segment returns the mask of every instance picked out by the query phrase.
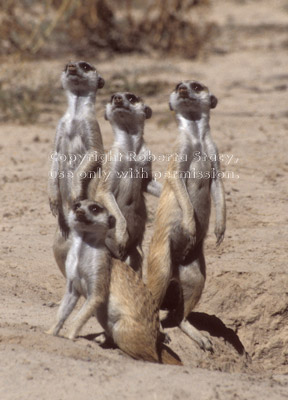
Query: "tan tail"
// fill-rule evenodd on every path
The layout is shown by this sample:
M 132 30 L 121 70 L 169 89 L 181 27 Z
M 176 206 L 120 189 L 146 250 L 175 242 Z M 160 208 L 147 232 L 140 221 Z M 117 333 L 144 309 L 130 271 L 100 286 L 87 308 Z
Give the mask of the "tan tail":
M 182 366 L 183 364 L 181 360 L 178 355 L 174 352 L 168 347 L 164 345 L 162 345 L 160 349 L 160 353 L 159 357 L 160 359 L 159 361 L 164 364 L 175 365 Z
M 143 343 L 140 345 L 138 341 L 128 341 L 126 340 L 122 342 L 117 339 L 117 344 L 121 350 L 130 356 L 135 359 L 140 359 L 146 361 L 174 365 L 183 365 L 179 356 L 175 353 L 168 347 L 161 343 L 159 348 L 157 352 L 155 347 L 149 343 L 143 346 Z

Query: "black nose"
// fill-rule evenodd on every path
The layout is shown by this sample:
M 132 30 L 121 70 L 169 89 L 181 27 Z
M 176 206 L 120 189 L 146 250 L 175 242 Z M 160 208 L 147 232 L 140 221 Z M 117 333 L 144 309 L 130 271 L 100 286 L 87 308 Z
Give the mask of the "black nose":
M 178 90 L 178 91 L 180 95 L 180 96 L 185 97 L 187 97 L 188 93 L 188 91 L 186 87 L 187 86 L 180 86 Z
M 67 69 L 69 73 L 70 74 L 75 75 L 77 73 L 77 69 L 76 64 L 72 63 L 69 63 L 67 67 Z
M 114 99 L 114 104 L 117 105 L 123 105 L 123 98 L 121 96 L 117 95 L 115 95 L 113 101 Z
M 83 209 L 79 208 L 78 209 L 77 208 L 75 212 L 77 216 L 84 215 L 85 215 L 85 211 Z

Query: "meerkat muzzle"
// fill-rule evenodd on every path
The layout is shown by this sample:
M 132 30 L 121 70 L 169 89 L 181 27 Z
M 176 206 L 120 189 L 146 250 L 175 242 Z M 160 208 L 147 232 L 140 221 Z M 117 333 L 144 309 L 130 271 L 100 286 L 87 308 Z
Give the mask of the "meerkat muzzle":
M 179 92 L 180 97 L 187 98 L 188 96 L 188 91 L 186 87 L 180 87 Z
M 72 65 L 68 65 L 68 70 L 69 74 L 76 75 L 77 73 L 77 69 L 75 65 L 71 64 Z
M 114 101 L 114 105 L 118 107 L 124 106 L 123 105 L 123 98 L 120 96 L 115 96 L 113 100 Z

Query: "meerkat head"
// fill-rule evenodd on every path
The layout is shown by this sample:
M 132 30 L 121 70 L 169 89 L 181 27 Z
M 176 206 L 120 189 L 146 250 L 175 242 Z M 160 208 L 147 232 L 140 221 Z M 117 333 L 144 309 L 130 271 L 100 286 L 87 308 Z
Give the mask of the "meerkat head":
M 92 201 L 88 200 L 84 200 L 75 203 L 72 209 L 69 214 L 68 221 L 70 228 L 75 230 L 79 232 L 97 232 L 99 235 L 101 231 L 105 236 L 106 234 L 107 230 L 115 226 L 115 217 L 109 214 L 106 208 L 97 202 Z
M 66 65 L 61 77 L 62 85 L 64 89 L 77 95 L 81 95 L 85 96 L 92 92 L 92 93 L 96 93 L 97 89 L 102 89 L 105 83 L 103 78 L 98 74 L 94 66 L 84 61 L 78 61 L 76 62 L 70 62 Z
M 128 92 L 119 92 L 112 95 L 109 103 L 106 105 L 105 118 L 107 120 L 112 124 L 116 125 L 121 129 L 131 131 L 131 132 L 136 131 L 139 126 L 143 127 L 145 119 L 149 119 L 152 115 L 152 111 L 150 107 L 144 104 L 140 97 L 138 97 L 132 93 Z
M 217 104 L 218 100 L 214 95 L 210 93 L 209 89 L 204 85 L 196 81 L 183 81 L 179 83 L 171 94 L 169 104 L 170 109 L 175 111 L 175 112 L 184 116 L 192 113 L 196 114 L 209 113 L 210 109 L 215 108 Z

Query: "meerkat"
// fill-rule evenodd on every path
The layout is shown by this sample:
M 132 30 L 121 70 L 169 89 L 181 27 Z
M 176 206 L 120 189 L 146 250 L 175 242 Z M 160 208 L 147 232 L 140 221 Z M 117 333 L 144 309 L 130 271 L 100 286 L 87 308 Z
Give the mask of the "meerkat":
M 103 174 L 97 190 L 96 200 L 103 204 L 116 219 L 116 227 L 107 233 L 106 244 L 114 256 L 122 260 L 127 260 L 130 266 L 141 275 L 142 271 L 142 257 L 139 251 L 143 239 L 147 217 L 147 212 L 145 203 L 144 192 L 160 197 L 162 185 L 152 178 L 151 159 L 151 154 L 144 142 L 143 136 L 145 120 L 151 117 L 153 111 L 139 98 L 132 93 L 122 92 L 113 95 L 106 107 L 105 117 L 110 123 L 114 132 L 115 140 L 109 155 L 109 159 L 103 168 Z
M 215 233 L 218 245 L 223 241 L 226 225 L 226 214 L 225 197 L 223 183 L 221 179 L 219 157 L 217 148 L 211 137 L 209 122 L 211 109 L 215 108 L 217 104 L 217 99 L 205 85 L 195 81 L 184 81 L 178 84 L 170 96 L 170 109 L 175 111 L 179 127 L 179 137 L 176 151 L 169 164 L 155 219 L 155 228 L 149 250 L 147 272 L 147 285 L 159 307 L 165 302 L 169 302 L 167 289 L 170 296 L 177 295 L 176 287 L 178 286 L 178 303 L 172 314 L 183 331 L 200 345 L 202 349 L 212 350 L 212 343 L 194 327 L 188 322 L 187 317 L 200 299 L 204 286 L 206 275 L 206 268 L 203 247 L 203 243 L 208 229 L 211 203 L 210 199 L 211 195 L 215 205 L 216 217 Z
M 58 229 L 55 235 L 53 248 L 55 259 L 60 269 L 64 274 L 65 266 L 65 260 L 70 242 L 66 240 L 69 233 L 69 229 L 66 222 L 67 214 L 75 199 L 82 199 L 90 197 L 88 190 L 89 177 L 97 175 L 101 167 L 101 157 L 104 152 L 101 133 L 95 112 L 96 90 L 103 88 L 105 81 L 91 64 L 82 60 L 77 62 L 68 62 L 61 76 L 62 85 L 66 93 L 68 104 L 68 109 L 60 121 L 57 128 L 53 152 L 51 156 L 52 160 L 48 188 L 49 203 L 53 215 L 58 217 Z M 94 179 L 94 189 L 98 181 Z M 61 238 L 61 231 L 64 237 Z
M 74 340 L 84 324 L 90 317 L 95 315 L 108 337 L 112 339 L 119 348 L 133 358 L 154 362 L 160 362 L 168 364 L 182 365 L 178 356 L 172 354 L 171 350 L 163 344 L 162 335 L 159 329 L 159 313 L 150 293 L 140 278 L 127 264 L 112 258 L 105 244 L 105 239 L 108 229 L 115 225 L 115 220 L 102 205 L 97 202 L 84 200 L 75 204 L 73 210 L 69 211 L 68 221 L 72 243 L 66 261 L 66 291 L 58 311 L 57 321 L 47 333 L 57 335 L 68 317 L 73 310 L 80 296 L 85 296 L 86 300 L 75 318 L 67 337 Z

